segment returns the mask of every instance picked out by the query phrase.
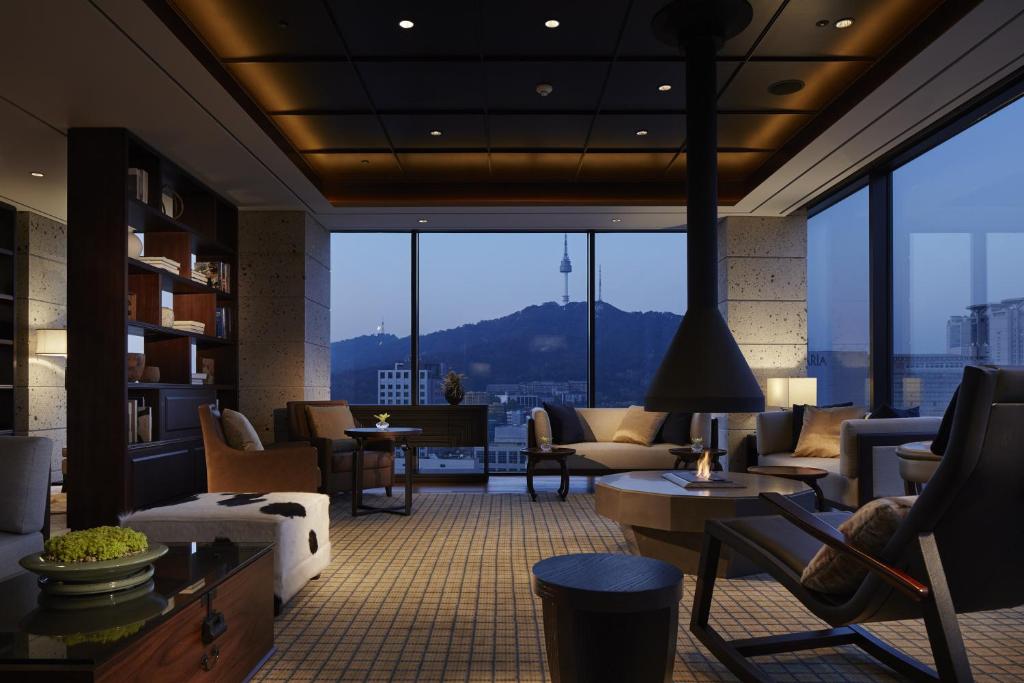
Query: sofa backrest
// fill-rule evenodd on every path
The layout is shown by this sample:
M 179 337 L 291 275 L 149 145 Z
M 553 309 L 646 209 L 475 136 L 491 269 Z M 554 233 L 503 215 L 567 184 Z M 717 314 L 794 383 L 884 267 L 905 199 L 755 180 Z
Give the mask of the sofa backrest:
M 24 534 L 41 531 L 45 523 L 46 501 L 49 495 L 50 473 L 50 457 L 53 449 L 51 439 L 42 437 L 0 436 L 0 531 L 13 534 Z

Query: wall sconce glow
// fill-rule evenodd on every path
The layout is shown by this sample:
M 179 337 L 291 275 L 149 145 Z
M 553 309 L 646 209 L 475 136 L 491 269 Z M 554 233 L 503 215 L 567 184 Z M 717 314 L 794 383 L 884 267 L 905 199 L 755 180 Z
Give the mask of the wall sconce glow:
M 817 395 L 816 378 L 810 377 L 795 377 L 793 378 L 769 378 L 766 397 L 766 405 L 781 408 L 787 408 L 793 405 L 817 405 Z
M 403 29 L 412 29 L 415 25 L 413 21 L 407 19 L 399 20 L 399 26 Z
M 635 132 L 636 136 L 646 136 L 648 135 L 648 131 L 644 129 L 640 129 Z
M 556 19 L 549 19 L 545 21 L 545 27 L 552 29 L 560 27 L 560 22 Z
M 35 354 L 39 356 L 54 356 L 67 357 L 67 334 L 65 329 L 41 329 L 36 331 L 36 349 Z
M 36 178 L 40 178 L 44 177 L 45 173 L 38 171 L 34 171 L 30 173 L 31 176 Z
M 835 27 L 838 29 L 843 29 L 851 27 L 854 23 L 854 19 L 849 17 L 839 19 L 835 23 Z
M 436 129 L 429 132 L 430 136 L 437 137 L 439 137 L 443 135 L 443 131 L 439 130 Z
M 658 86 L 658 91 L 661 92 L 668 92 L 672 90 L 672 85 L 668 84 L 663 84 Z

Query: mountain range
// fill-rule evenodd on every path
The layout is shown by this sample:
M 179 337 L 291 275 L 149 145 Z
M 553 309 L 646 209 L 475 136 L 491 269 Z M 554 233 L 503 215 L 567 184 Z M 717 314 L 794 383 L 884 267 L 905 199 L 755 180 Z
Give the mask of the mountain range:
M 565 305 L 550 302 L 531 306 L 505 316 L 420 335 L 420 364 L 443 363 L 445 368 L 464 374 L 467 391 L 483 391 L 488 384 L 539 381 L 585 381 L 587 376 L 587 305 L 583 302 L 571 302 Z M 681 320 L 681 315 L 664 312 L 631 312 L 601 301 L 596 311 L 597 405 L 625 405 L 641 402 L 647 386 Z M 409 361 L 410 338 L 384 334 L 363 336 L 331 343 L 332 396 L 356 403 L 375 403 L 377 399 L 377 370 L 393 368 L 395 362 Z

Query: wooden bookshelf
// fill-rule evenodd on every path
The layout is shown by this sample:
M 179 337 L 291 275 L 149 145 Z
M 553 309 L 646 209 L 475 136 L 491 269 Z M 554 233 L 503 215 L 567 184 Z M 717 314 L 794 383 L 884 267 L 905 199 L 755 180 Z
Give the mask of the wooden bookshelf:
M 198 421 L 198 405 L 217 402 L 223 407 L 238 408 L 237 278 L 237 208 L 151 146 L 124 129 L 80 128 L 69 131 L 68 367 L 69 525 L 74 529 L 115 522 L 122 511 L 150 506 L 205 490 L 205 461 Z M 129 400 L 144 402 L 151 412 L 152 441 L 129 443 Z M 231 279 L 220 288 L 192 280 L 193 261 L 215 261 L 228 264 Z M 159 382 L 128 382 L 127 355 L 130 346 L 143 349 L 147 367 L 160 367 Z M 128 256 L 129 226 L 144 239 L 142 257 L 167 257 L 181 265 L 174 273 Z M 173 308 L 174 319 L 202 322 L 202 333 L 164 325 L 163 307 Z M 182 202 L 179 216 L 165 215 L 160 197 L 165 188 L 176 194 Z M 214 383 L 193 385 L 192 372 L 201 372 L 203 359 L 214 361 Z M 146 202 L 139 198 L 129 168 L 142 169 L 148 174 Z M 129 314 L 129 296 L 135 302 Z
M 15 269 L 16 211 L 14 207 L 0 202 L 0 435 L 14 435 L 14 407 L 15 345 L 16 320 L 15 313 Z

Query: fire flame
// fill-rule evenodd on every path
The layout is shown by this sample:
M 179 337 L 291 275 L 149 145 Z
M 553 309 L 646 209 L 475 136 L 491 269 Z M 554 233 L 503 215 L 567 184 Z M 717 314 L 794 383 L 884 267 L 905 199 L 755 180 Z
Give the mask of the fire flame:
M 711 476 L 711 453 L 706 451 L 698 461 L 696 467 L 696 475 L 698 479 L 705 480 L 709 480 Z

